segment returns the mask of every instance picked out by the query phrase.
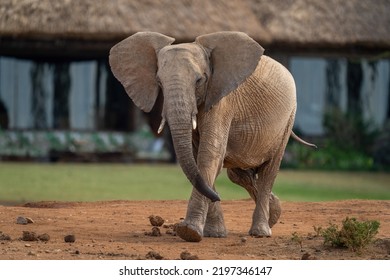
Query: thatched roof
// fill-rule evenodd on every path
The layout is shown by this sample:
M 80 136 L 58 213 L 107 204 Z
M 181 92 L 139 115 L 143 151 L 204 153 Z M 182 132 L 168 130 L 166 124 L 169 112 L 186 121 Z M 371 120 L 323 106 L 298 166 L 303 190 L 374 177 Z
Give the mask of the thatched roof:
M 27 37 L 54 38 L 52 37 L 87 39 L 113 39 L 127 36 L 138 31 L 149 30 L 156 31 L 185 40 L 193 40 L 197 35 L 223 30 L 243 30 L 254 35 L 258 34 L 267 37 L 266 33 L 257 20 L 255 15 L 246 1 L 206 0 L 191 1 L 153 0 L 146 1 L 134 0 L 64 0 L 60 1 L 44 0 L 2 0 L 0 27 L 0 34 L 22 37 Z
M 271 35 L 272 41 L 280 45 L 286 44 L 302 48 L 342 48 L 385 49 L 390 50 L 390 0 L 328 0 L 324 1 L 318 0 L 274 0 L 270 1 L 258 0 L 252 0 L 251 5 L 252 9 L 263 26 Z
M 150 30 L 157 31 L 176 38 L 178 42 L 193 41 L 196 36 L 207 33 L 224 30 L 244 31 L 264 46 L 271 46 L 277 49 L 298 49 L 302 51 L 309 49 L 325 50 L 334 48 L 373 51 L 382 51 L 390 48 L 390 0 L 329 0 L 325 1 L 315 0 L 202 0 L 85 0 L 64 0 L 60 1 L 44 0 L 0 0 L 0 53 L 11 53 L 16 50 L 47 51 L 54 47 L 68 49 L 73 47 L 85 52 L 89 50 L 99 52 L 105 51 L 117 41 L 138 31 Z

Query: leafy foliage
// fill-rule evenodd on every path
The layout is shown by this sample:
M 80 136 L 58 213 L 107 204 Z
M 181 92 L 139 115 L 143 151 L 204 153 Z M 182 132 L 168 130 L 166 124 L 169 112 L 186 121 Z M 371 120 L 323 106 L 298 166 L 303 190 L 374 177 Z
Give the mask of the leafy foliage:
M 350 151 L 359 151 L 365 154 L 370 154 L 374 142 L 379 133 L 379 132 L 370 121 L 365 120 L 361 114 L 357 115 L 358 114 L 345 113 L 338 109 L 334 109 L 327 112 L 324 117 L 324 126 L 328 141 L 334 146 L 341 150 Z
M 339 231 L 338 225 L 332 224 L 327 228 L 321 231 L 321 234 L 324 238 L 324 243 L 336 247 L 344 247 L 349 248 L 356 252 L 361 252 L 366 246 L 372 242 L 379 229 L 380 223 L 376 220 L 360 222 L 355 218 L 347 218 L 342 221 L 342 227 Z
M 365 154 L 359 151 L 349 150 L 345 150 L 333 145 L 326 139 L 323 144 L 321 144 L 318 150 L 314 151 L 298 143 L 291 144 L 287 147 L 284 160 L 282 163 L 282 167 L 295 168 L 304 168 L 328 170 L 347 170 L 351 171 L 360 170 L 372 170 L 376 169 L 373 157 Z
M 386 170 L 386 166 L 390 171 L 390 122 L 388 122 L 385 126 L 384 128 L 378 136 L 374 144 L 373 148 L 373 152 L 374 162 L 382 168 Z
M 389 135 L 381 134 L 370 121 L 363 120 L 363 116 L 344 113 L 336 108 L 327 112 L 324 118 L 324 126 L 326 134 L 325 138 L 320 140 L 321 143 L 317 143 L 320 149 L 314 151 L 298 143 L 290 143 L 287 147 L 284 160 L 281 167 L 298 168 L 306 168 L 330 170 L 369 170 L 388 169 L 390 160 L 386 151 L 389 149 L 388 144 Z

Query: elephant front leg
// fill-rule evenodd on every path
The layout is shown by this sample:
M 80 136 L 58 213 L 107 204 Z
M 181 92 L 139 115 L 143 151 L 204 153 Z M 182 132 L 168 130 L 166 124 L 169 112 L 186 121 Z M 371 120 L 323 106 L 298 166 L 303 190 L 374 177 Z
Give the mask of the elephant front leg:
M 185 220 L 181 223 L 177 229 L 177 234 L 183 239 L 187 241 L 192 241 L 199 242 L 202 238 L 202 236 L 209 237 L 226 237 L 227 234 L 221 207 L 220 202 L 212 202 L 207 198 L 199 193 L 196 189 L 193 189 L 189 203 Z M 224 150 L 215 150 L 220 148 L 219 146 L 215 147 L 216 146 L 211 147 L 206 143 L 201 143 L 199 147 L 197 164 L 201 174 L 207 184 L 215 190 L 214 183 L 217 176 L 221 170 L 224 154 Z
M 185 220 L 178 225 L 176 229 L 177 235 L 186 241 L 193 242 L 198 242 L 202 240 L 202 237 L 226 237 L 226 231 L 222 211 L 220 206 L 220 202 L 212 202 L 199 193 L 198 191 L 194 189 L 189 202 Z
M 215 191 L 214 183 L 216 179 L 222 168 L 223 160 L 225 152 L 226 140 L 220 140 L 221 146 L 215 145 L 214 146 L 209 143 L 202 143 L 198 156 L 198 164 L 201 172 L 206 180 Z M 208 208 L 203 235 L 206 237 L 226 237 L 227 233 L 224 221 L 224 219 L 220 202 L 212 202 L 208 199 Z M 221 135 L 224 133 L 219 133 L 215 135 Z
M 183 239 L 190 242 L 200 242 L 203 236 L 208 237 L 226 237 L 227 233 L 225 226 L 220 202 L 212 202 L 201 194 L 195 189 L 193 189 L 191 197 L 188 206 L 185 220 L 179 224 L 176 230 L 177 235 Z
M 177 235 L 186 241 L 193 242 L 198 242 L 202 240 L 204 227 L 205 225 L 208 209 L 208 202 L 206 198 L 195 189 L 193 189 L 188 205 L 187 212 L 185 220 L 178 225 L 176 229 Z
M 214 203 L 210 203 L 209 206 L 206 221 L 205 227 L 203 233 L 204 237 L 218 237 L 218 238 L 227 236 L 227 231 L 225 226 L 224 219 L 221 207 L 220 202 L 216 202 Z

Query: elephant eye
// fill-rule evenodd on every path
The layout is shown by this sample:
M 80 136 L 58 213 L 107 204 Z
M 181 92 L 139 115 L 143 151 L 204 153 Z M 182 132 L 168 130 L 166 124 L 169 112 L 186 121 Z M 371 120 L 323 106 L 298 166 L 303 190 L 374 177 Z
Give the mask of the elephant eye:
M 207 75 L 205 74 L 201 76 L 196 80 L 196 86 L 198 87 L 207 82 Z

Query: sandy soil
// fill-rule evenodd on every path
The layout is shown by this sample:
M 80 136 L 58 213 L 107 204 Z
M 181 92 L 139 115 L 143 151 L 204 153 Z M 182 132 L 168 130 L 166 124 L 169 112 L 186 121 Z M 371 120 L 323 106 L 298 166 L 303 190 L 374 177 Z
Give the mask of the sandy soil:
M 222 205 L 229 234 L 227 238 L 205 238 L 199 243 L 185 242 L 173 234 L 172 226 L 185 216 L 187 201 L 115 201 L 86 203 L 48 202 L 30 203 L 19 206 L 0 206 L 0 240 L 0 259 L 179 259 L 335 259 L 390 259 L 390 201 L 367 201 L 359 200 L 313 203 L 282 202 L 283 213 L 279 221 L 273 228 L 273 236 L 269 238 L 254 238 L 247 235 L 250 225 L 254 203 L 248 199 L 237 201 L 223 201 Z M 381 224 L 376 241 L 360 254 L 355 253 L 348 249 L 338 249 L 323 245 L 323 238 L 316 236 L 313 226 L 327 227 L 330 222 L 339 224 L 347 217 L 354 217 L 360 220 L 378 220 Z M 164 219 L 164 225 L 154 229 L 149 220 L 150 215 L 158 215 Z M 24 225 L 15 223 L 20 216 L 29 218 L 34 222 Z M 64 237 L 72 234 L 75 242 L 65 242 Z M 292 238 L 294 233 L 302 240 L 301 244 Z M 67 236 L 68 241 L 72 241 L 72 237 Z

